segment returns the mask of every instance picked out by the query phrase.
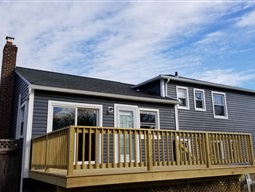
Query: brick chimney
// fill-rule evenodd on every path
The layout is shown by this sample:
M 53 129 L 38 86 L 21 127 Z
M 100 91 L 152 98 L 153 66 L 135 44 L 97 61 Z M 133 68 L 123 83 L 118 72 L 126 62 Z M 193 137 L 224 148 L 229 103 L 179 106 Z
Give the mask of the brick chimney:
M 14 38 L 10 37 L 6 37 L 6 43 L 3 49 L 2 69 L 1 73 L 0 92 L 0 138 L 3 138 L 8 139 L 10 136 L 10 122 L 11 118 L 12 100 L 14 81 L 14 72 L 16 65 L 16 57 L 18 48 L 13 44 Z

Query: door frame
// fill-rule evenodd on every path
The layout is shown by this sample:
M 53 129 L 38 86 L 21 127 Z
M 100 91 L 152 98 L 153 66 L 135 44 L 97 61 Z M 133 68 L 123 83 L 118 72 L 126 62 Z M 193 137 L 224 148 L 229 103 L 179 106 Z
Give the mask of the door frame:
M 47 133 L 52 132 L 53 120 L 53 111 L 54 107 L 68 107 L 75 108 L 76 114 L 77 113 L 77 109 L 76 108 L 80 108 L 97 109 L 98 111 L 98 127 L 102 127 L 103 125 L 103 105 L 94 104 L 84 103 L 79 103 L 64 101 L 49 100 L 48 103 L 48 107 L 47 126 Z M 98 162 L 101 163 L 101 134 L 99 134 L 99 136 L 98 141 L 94 141 L 97 142 L 98 142 Z M 77 135 L 75 133 L 74 137 L 74 141 L 75 143 L 76 139 Z M 75 116 L 75 125 L 77 125 L 77 119 Z M 75 147 L 76 145 L 74 144 L 74 151 L 76 151 Z M 75 156 L 76 156 L 74 152 L 74 163 L 75 161 Z M 87 164 L 89 163 L 85 161 L 84 163 Z M 81 164 L 81 162 L 78 162 L 78 164 Z
M 122 110 L 128 111 L 132 111 L 134 116 L 133 128 L 139 128 L 139 123 L 138 110 L 138 106 L 134 105 L 116 104 L 114 104 L 114 127 L 118 128 L 122 128 L 120 127 L 119 126 L 119 111 Z M 118 153 L 119 149 L 118 142 L 118 134 L 115 134 L 115 163 L 118 163 L 118 159 L 119 155 Z M 139 157 L 139 144 L 137 144 L 136 151 L 136 159 L 139 163 L 140 160 Z M 139 141 L 138 136 L 136 139 L 136 143 L 140 142 Z M 122 157 L 120 162 L 124 162 L 124 158 L 123 161 L 122 161 Z M 133 163 L 136 160 L 132 160 Z

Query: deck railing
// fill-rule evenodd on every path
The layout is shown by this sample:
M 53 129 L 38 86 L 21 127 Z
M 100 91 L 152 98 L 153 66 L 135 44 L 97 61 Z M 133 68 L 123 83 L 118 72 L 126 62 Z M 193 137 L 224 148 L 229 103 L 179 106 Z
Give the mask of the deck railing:
M 237 165 L 250 164 L 254 165 L 254 157 L 252 143 L 251 134 L 230 133 L 220 133 L 185 131 L 154 130 L 146 129 L 131 129 L 100 127 L 71 126 L 47 134 L 43 136 L 33 139 L 32 150 L 32 156 L 31 169 L 45 169 L 46 172 L 50 168 L 67 169 L 67 175 L 73 175 L 73 170 L 88 169 L 123 168 L 147 167 L 147 171 L 152 171 L 154 166 L 174 166 L 197 165 L 201 165 L 209 168 L 214 165 Z

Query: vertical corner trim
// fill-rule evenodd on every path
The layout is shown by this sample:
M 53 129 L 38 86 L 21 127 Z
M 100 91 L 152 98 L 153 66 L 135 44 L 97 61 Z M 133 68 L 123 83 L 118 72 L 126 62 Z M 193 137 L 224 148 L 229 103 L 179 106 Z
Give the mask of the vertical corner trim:
M 179 123 L 178 110 L 178 105 L 175 105 L 175 122 L 177 132 L 179 129 Z
M 30 153 L 31 148 L 32 130 L 33 117 L 34 99 L 34 89 L 29 88 L 31 89 L 29 89 L 28 107 L 27 124 L 26 128 L 24 131 L 23 149 L 22 160 L 22 178 L 28 178 L 29 174 Z

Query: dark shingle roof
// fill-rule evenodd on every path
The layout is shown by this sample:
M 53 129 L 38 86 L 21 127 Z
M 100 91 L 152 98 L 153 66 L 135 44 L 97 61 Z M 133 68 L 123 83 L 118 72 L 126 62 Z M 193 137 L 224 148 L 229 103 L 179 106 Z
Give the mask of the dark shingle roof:
M 105 80 L 85 77 L 78 76 L 59 73 L 39 70 L 32 69 L 19 67 L 16 67 L 16 72 L 26 79 L 30 84 L 35 85 L 50 87 L 62 88 L 69 89 L 85 91 L 89 91 L 102 93 L 106 93 L 122 95 L 128 96 L 145 97 L 149 98 L 173 100 L 176 101 L 176 99 L 167 98 L 163 98 L 159 96 L 149 94 L 138 91 L 135 89 L 131 88 L 132 84 L 128 84 L 119 82 Z

